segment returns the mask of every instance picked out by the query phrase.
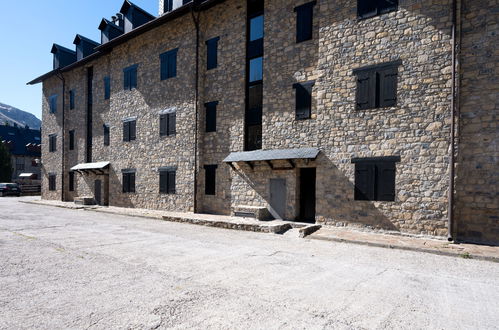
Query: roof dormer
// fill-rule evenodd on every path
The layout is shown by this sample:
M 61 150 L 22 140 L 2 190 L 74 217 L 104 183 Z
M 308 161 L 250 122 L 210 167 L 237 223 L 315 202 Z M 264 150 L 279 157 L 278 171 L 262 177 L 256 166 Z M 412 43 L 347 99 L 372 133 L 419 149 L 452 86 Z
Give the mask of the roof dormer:
M 51 50 L 51 53 L 53 53 L 53 70 L 57 69 L 62 68 L 76 62 L 76 52 L 74 51 L 54 43 Z
M 103 18 L 98 28 L 101 30 L 101 44 L 102 44 L 106 43 L 123 34 L 124 32 L 123 26 L 118 25 L 104 18 Z M 118 18 L 116 21 L 119 25 L 123 20 Z
M 125 0 L 119 12 L 124 15 L 124 33 L 130 32 L 132 30 L 156 18 L 146 11 L 127 0 Z
M 76 45 L 76 51 L 77 61 L 78 61 L 94 53 L 95 51 L 95 47 L 99 46 L 99 43 L 78 34 L 77 34 L 75 38 L 73 43 Z

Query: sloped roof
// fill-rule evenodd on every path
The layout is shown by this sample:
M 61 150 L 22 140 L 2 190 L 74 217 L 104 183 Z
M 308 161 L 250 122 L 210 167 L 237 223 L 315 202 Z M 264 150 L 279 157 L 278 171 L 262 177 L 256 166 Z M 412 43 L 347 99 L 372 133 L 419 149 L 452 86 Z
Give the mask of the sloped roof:
M 103 162 L 85 163 L 79 164 L 71 168 L 71 171 L 76 171 L 95 170 L 99 170 L 107 168 L 110 164 L 110 162 L 108 161 L 101 161 Z
M 41 133 L 39 130 L 29 129 L 19 127 L 0 125 L 0 141 L 6 141 L 13 148 L 9 150 L 11 154 L 16 155 L 21 155 L 37 157 L 41 156 L 41 152 L 37 151 L 36 152 L 36 148 L 28 148 L 27 145 L 30 144 L 41 145 Z
M 258 161 L 277 160 L 300 159 L 315 159 L 320 151 L 318 148 L 299 148 L 297 149 L 286 149 L 264 150 L 260 150 L 240 152 L 233 152 L 228 155 L 223 161 L 228 163 L 233 162 L 245 162 Z

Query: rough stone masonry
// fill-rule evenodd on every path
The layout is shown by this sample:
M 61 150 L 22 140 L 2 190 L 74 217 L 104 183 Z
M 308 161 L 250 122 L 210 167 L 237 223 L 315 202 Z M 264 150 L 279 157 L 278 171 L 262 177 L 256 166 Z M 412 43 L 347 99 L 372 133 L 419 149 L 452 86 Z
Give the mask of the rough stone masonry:
M 298 159 L 227 163 L 222 161 L 232 152 L 245 151 L 248 76 L 251 72 L 247 50 L 251 43 L 248 10 L 256 0 L 210 1 L 198 5 L 190 3 L 165 14 L 160 0 L 160 16 L 98 47 L 97 52 L 64 68 L 55 69 L 34 82 L 43 82 L 43 198 L 71 200 L 78 197 L 95 196 L 97 180 L 102 204 L 119 206 L 235 215 L 242 211 L 272 209 L 276 197 L 270 186 L 278 179 L 285 183 L 281 198 L 286 204 L 280 215 L 288 220 L 302 220 L 306 181 L 302 177 L 304 168 L 315 168 L 314 220 L 323 225 L 351 226 L 416 234 L 443 236 L 448 234 L 453 99 L 455 106 L 455 183 L 453 197 L 454 223 L 449 233 L 455 239 L 489 243 L 499 243 L 499 155 L 497 126 L 499 57 L 497 0 L 400 0 L 395 8 L 366 17 L 359 17 L 364 1 L 266 0 L 259 15 L 263 15 L 263 49 L 261 137 L 263 150 L 318 148 L 320 152 L 316 159 Z M 358 111 L 359 89 L 363 69 L 396 62 L 396 103 Z M 385 183 L 378 172 L 393 169 L 393 197 L 389 200 L 358 198 L 356 191 L 362 191 L 362 168 L 375 169 L 365 177 L 369 185 L 381 191 Z M 310 40 L 297 42 L 298 11 L 305 3 L 312 7 L 312 31 Z M 297 120 L 296 84 L 311 83 L 310 117 Z M 160 80 L 161 54 L 177 48 L 176 77 Z M 160 169 L 166 167 L 175 170 L 175 193 L 160 193 Z M 70 169 L 77 164 L 110 161 L 107 169 L 77 172 L 70 191 Z M 161 136 L 160 115 L 168 112 L 176 113 L 176 134 Z M 207 40 L 218 38 L 217 67 L 206 70 Z M 205 132 L 207 113 L 205 104 L 216 101 L 216 131 Z M 124 89 L 124 69 L 136 64 L 137 88 Z M 123 142 L 123 122 L 128 120 L 136 121 L 136 139 Z M 124 173 L 130 170 L 134 173 L 134 192 L 124 192 Z M 50 152 L 47 136 L 57 134 L 56 152 Z M 207 178 L 206 165 L 217 165 L 215 178 Z M 75 131 L 75 149 L 68 150 L 69 131 Z M 205 194 L 208 180 L 215 180 L 215 194 Z M 105 99 L 104 79 L 110 80 L 110 99 Z M 58 95 L 55 114 L 50 109 L 51 95 Z M 69 90 L 75 91 L 74 109 L 69 108 Z M 110 145 L 105 145 L 104 124 L 109 128 Z M 55 189 L 49 189 L 49 174 L 55 175 Z M 382 167 L 387 158 L 393 162 L 386 168 Z M 385 87 L 376 84 L 373 94 Z M 453 47 L 457 61 L 453 68 Z M 91 161 L 86 157 L 91 147 Z

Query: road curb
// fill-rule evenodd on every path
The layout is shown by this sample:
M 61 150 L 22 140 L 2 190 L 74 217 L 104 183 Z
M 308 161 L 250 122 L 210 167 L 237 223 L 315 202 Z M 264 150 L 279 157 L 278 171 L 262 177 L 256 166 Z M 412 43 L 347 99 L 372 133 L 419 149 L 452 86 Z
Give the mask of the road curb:
M 489 261 L 499 263 L 499 258 L 497 257 L 476 255 L 477 254 L 462 253 L 421 248 L 404 246 L 388 244 L 363 241 L 333 237 L 327 237 L 310 235 L 306 237 L 306 239 L 326 241 L 335 242 L 346 243 L 369 246 L 401 250 L 419 252 L 429 253 L 437 255 L 449 256 L 454 257 L 466 259 L 471 259 Z

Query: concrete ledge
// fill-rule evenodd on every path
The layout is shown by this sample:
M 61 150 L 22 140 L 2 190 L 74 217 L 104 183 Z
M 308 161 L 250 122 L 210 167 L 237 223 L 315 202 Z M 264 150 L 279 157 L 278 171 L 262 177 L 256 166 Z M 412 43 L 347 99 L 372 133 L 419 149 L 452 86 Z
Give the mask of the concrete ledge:
M 230 213 L 234 216 L 240 216 L 237 214 L 249 215 L 254 218 L 260 220 L 271 220 L 272 216 L 269 211 L 266 207 L 250 206 L 234 206 L 232 209 L 232 213 Z
M 95 205 L 95 201 L 93 197 L 75 197 L 74 200 L 74 204 L 79 205 Z
M 488 246 L 469 244 L 456 244 L 448 242 L 442 240 L 398 235 L 383 234 L 372 232 L 358 231 L 350 229 L 343 229 L 323 227 L 316 232 L 308 236 L 307 239 L 348 243 L 378 247 L 411 251 L 430 253 L 438 255 L 457 257 L 468 259 L 487 260 L 485 261 L 499 262 L 499 247 L 495 246 Z
M 286 231 L 293 227 L 288 223 L 284 223 L 274 224 L 265 222 L 263 223 L 256 223 L 240 222 L 236 219 L 226 220 L 224 221 L 208 219 L 203 219 L 196 217 L 183 217 L 167 216 L 163 216 L 163 220 L 174 222 L 186 223 L 220 228 L 229 229 L 248 231 L 256 232 L 271 233 L 278 233 Z
M 302 238 L 303 238 L 319 230 L 323 226 L 314 224 L 315 225 L 311 225 L 303 227 L 299 229 L 299 237 Z

